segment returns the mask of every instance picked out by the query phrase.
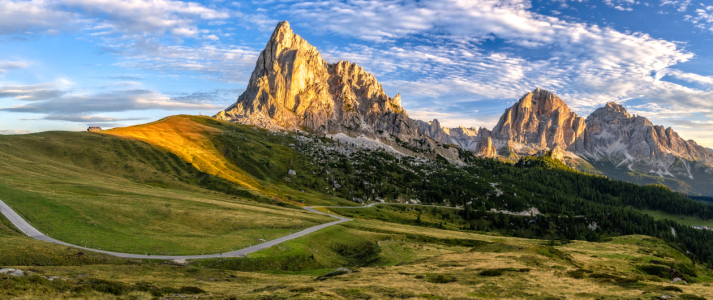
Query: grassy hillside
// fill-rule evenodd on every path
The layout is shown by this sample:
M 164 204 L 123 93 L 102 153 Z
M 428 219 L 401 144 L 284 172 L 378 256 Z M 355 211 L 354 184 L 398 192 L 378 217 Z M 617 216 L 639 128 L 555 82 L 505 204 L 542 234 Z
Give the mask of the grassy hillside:
M 34 271 L 36 276 L 12 277 L 0 275 L 0 298 L 33 298 L 144 299 L 185 296 L 224 299 L 379 299 L 383 298 L 414 299 L 502 298 L 527 299 L 586 298 L 651 298 L 672 294 L 684 299 L 713 298 L 711 272 L 702 262 L 709 263 L 713 233 L 689 229 L 686 223 L 696 217 L 711 219 L 713 209 L 658 186 L 639 186 L 581 173 L 548 158 L 523 158 L 518 165 L 477 158 L 468 153 L 460 153 L 467 164 L 458 166 L 441 159 L 426 161 L 411 157 L 399 157 L 382 151 L 356 150 L 348 143 L 292 133 L 279 133 L 193 116 L 174 116 L 149 124 L 96 133 L 51 132 L 18 136 L 0 136 L 0 197 L 40 230 L 57 239 L 97 248 L 134 253 L 181 253 L 224 252 L 256 243 L 261 238 L 270 239 L 333 219 L 301 210 L 302 205 L 350 205 L 378 201 L 436 204 L 442 207 L 378 206 L 367 209 L 334 208 L 335 212 L 355 219 L 241 258 L 198 260 L 184 264 L 119 259 L 36 241 L 17 233 L 0 217 L 0 265 Z M 540 216 L 512 216 L 490 210 L 518 212 L 537 207 Z M 329 273 L 340 266 L 359 271 L 351 274 Z M 689 285 L 670 283 L 674 276 L 687 280 Z M 669 216 L 684 216 L 688 219 L 662 220 Z
M 326 222 L 333 219 L 273 204 L 286 204 L 198 170 L 178 156 L 140 141 L 97 133 L 47 132 L 20 136 L 0 136 L 0 197 L 43 233 L 66 242 L 114 251 L 133 253 L 155 253 L 192 254 L 225 252 L 254 244 L 258 238 L 275 238 L 303 228 Z
M 322 179 L 312 174 L 320 168 L 310 163 L 310 158 L 293 149 L 299 135 L 293 134 L 275 134 L 263 129 L 226 122 L 204 117 L 179 115 L 170 117 L 148 124 L 110 130 L 106 134 L 141 140 L 180 158 L 196 169 L 234 183 L 246 189 L 277 200 L 298 205 L 354 205 L 353 202 L 314 191 L 319 187 L 328 185 Z M 298 175 L 290 177 L 287 172 L 295 169 Z
M 529 238 L 603 240 L 624 234 L 646 234 L 662 238 L 708 264 L 713 260 L 710 233 L 693 230 L 681 224 L 659 221 L 638 212 L 644 210 L 711 218 L 713 209 L 664 189 L 638 186 L 580 173 L 547 158 L 525 159 L 515 165 L 471 157 L 472 153 L 461 153 L 468 166 L 456 166 L 443 159 L 424 161 L 410 157 L 398 157 L 382 151 L 355 150 L 347 143 L 292 133 L 274 133 L 252 127 L 217 121 L 208 117 L 174 116 L 149 124 L 117 129 L 104 133 L 49 133 L 1 138 L 6 167 L 0 175 L 7 179 L 0 183 L 0 195 L 41 230 L 58 239 L 91 247 L 137 253 L 193 253 L 222 252 L 252 244 L 259 238 L 271 239 L 330 219 L 300 211 L 299 205 L 355 205 L 359 202 L 378 201 L 409 201 L 466 207 L 458 214 L 459 223 L 443 221 L 435 224 L 457 230 L 493 230 L 502 234 Z M 500 217 L 489 210 L 523 211 L 538 208 L 547 217 L 540 219 Z M 585 230 L 592 222 L 599 224 L 596 230 Z M 287 175 L 289 170 L 296 170 L 296 176 Z M 672 237 L 670 228 L 674 228 L 678 234 Z

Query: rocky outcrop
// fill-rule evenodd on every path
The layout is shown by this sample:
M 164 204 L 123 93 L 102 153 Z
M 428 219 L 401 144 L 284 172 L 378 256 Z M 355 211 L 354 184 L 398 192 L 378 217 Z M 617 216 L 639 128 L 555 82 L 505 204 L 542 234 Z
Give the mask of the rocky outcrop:
M 558 160 L 563 161 L 565 156 L 565 154 L 561 147 L 557 146 L 551 150 L 540 150 L 535 156 L 539 157 L 544 156 L 548 156 Z
M 450 144 L 455 145 L 462 149 L 470 151 L 475 151 L 480 140 L 479 133 L 478 135 L 479 130 L 473 127 L 469 128 L 463 127 L 449 128 L 441 127 L 438 120 L 435 119 L 431 122 L 417 121 L 422 132 L 424 133 L 436 141 L 443 144 Z
M 491 158 L 496 156 L 497 155 L 497 151 L 493 143 L 491 138 L 488 136 L 489 137 L 484 137 L 478 144 L 476 150 L 475 148 L 475 152 L 478 156 Z
M 491 137 L 502 145 L 512 142 L 535 150 L 552 149 L 557 146 L 569 151 L 574 151 L 584 148 L 584 141 L 585 119 L 577 115 L 557 96 L 547 91 L 538 88 L 525 95 L 513 106 L 507 109 L 493 130 Z
M 587 129 L 585 135 L 585 149 L 581 150 L 582 155 L 596 160 L 607 159 L 618 165 L 625 165 L 630 168 L 645 172 L 676 177 L 683 176 L 692 178 L 691 169 L 695 163 L 707 165 L 713 164 L 713 153 L 702 147 L 692 140 L 685 141 L 671 128 L 666 128 L 652 124 L 647 118 L 639 116 L 631 116 L 622 105 L 611 102 L 594 111 L 586 120 Z
M 278 24 L 264 50 L 261 52 L 245 92 L 238 98 L 237 102 L 214 116 L 219 119 L 253 125 L 271 129 L 304 130 L 323 133 L 345 133 L 356 136 L 362 135 L 394 144 L 402 144 L 407 148 L 417 148 L 427 152 L 448 155 L 421 131 L 417 122 L 409 117 L 401 105 L 401 96 L 388 97 L 374 76 L 355 64 L 343 61 L 333 64 L 329 64 L 323 60 L 318 50 L 292 31 L 288 22 L 284 21 Z

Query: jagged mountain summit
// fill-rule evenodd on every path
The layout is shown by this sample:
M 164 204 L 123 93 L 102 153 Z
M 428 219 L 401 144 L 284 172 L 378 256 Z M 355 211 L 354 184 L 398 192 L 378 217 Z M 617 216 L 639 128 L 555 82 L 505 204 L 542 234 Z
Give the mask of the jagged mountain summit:
M 401 144 L 403 150 L 418 149 L 455 158 L 454 150 L 448 151 L 439 147 L 420 130 L 417 122 L 409 117 L 401 105 L 401 99 L 398 94 L 392 98 L 386 95 L 383 89 L 374 76 L 357 65 L 344 61 L 330 64 L 323 60 L 317 49 L 292 31 L 288 22 L 284 21 L 278 24 L 266 46 L 260 55 L 245 91 L 234 104 L 215 115 L 219 119 L 274 129 L 301 129 L 328 134 L 343 133 L 351 135 L 361 135 L 397 146 Z
M 611 102 L 596 110 L 587 117 L 586 124 L 585 150 L 578 153 L 595 160 L 605 159 L 620 165 L 626 165 L 631 169 L 635 169 L 647 173 L 654 173 L 662 176 L 666 175 L 674 177 L 684 176 L 693 179 L 693 169 L 713 165 L 713 154 L 692 140 L 684 140 L 673 129 L 655 125 L 646 118 L 641 116 L 631 116 L 622 105 Z
M 684 140 L 673 129 L 655 125 L 644 117 L 630 115 L 622 105 L 611 102 L 591 113 L 586 119 L 573 112 L 564 101 L 551 92 L 538 88 L 526 94 L 514 105 L 506 110 L 492 132 L 482 128 L 467 135 L 448 129 L 442 129 L 436 119 L 429 123 L 419 121 L 422 131 L 434 139 L 442 143 L 451 143 L 484 156 L 491 156 L 484 150 L 491 143 L 500 155 L 512 157 L 527 155 L 536 155 L 545 151 L 552 151 L 560 156 L 576 160 L 584 159 L 591 162 L 609 162 L 616 168 L 623 167 L 628 170 L 665 177 L 694 179 L 696 174 L 707 176 L 713 174 L 713 152 L 699 145 L 694 140 Z
M 586 126 L 585 119 L 572 112 L 568 106 L 557 96 L 547 91 L 538 88 L 525 95 L 513 106 L 506 110 L 493 130 L 491 135 L 499 149 L 508 146 L 519 152 L 530 152 L 559 147 L 569 151 L 574 151 L 584 148 L 583 134 Z M 522 146 L 532 148 L 530 151 L 521 150 Z

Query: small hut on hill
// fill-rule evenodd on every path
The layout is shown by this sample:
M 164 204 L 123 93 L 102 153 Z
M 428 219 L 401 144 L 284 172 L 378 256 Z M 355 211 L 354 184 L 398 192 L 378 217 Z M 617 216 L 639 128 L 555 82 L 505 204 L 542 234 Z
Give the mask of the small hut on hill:
M 100 132 L 102 131 L 101 127 L 89 127 L 87 130 L 87 131 L 92 132 Z

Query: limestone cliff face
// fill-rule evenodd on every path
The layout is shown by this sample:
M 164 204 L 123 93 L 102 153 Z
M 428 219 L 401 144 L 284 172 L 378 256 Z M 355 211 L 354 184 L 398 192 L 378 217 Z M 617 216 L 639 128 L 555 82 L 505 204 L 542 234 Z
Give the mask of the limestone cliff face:
M 508 142 L 527 146 L 536 150 L 547 149 L 552 149 L 557 146 L 569 151 L 574 151 L 584 148 L 583 134 L 586 126 L 584 118 L 580 117 L 570 110 L 568 106 L 557 96 L 547 91 L 538 88 L 522 97 L 515 105 L 507 109 L 492 132 L 492 138 L 504 145 Z
M 671 128 L 666 128 L 652 124 L 647 118 L 639 116 L 631 116 L 622 105 L 611 102 L 605 106 L 594 111 L 586 120 L 587 127 L 585 141 L 585 148 L 582 152 L 583 156 L 595 159 L 607 159 L 619 165 L 625 165 L 643 172 L 663 175 L 692 177 L 691 168 L 697 163 L 708 165 L 713 164 L 713 153 L 700 146 L 693 140 L 684 140 Z
M 382 140 L 403 142 L 413 147 L 434 152 L 440 151 L 433 141 L 427 138 L 420 130 L 417 122 L 409 118 L 402 106 L 400 96 L 388 97 L 374 76 L 355 64 L 343 61 L 333 64 L 329 64 L 323 60 L 318 50 L 292 31 L 288 22 L 284 21 L 278 24 L 265 48 L 260 55 L 245 91 L 234 104 L 215 115 L 220 119 L 272 129 L 303 129 L 324 133 L 338 133 L 361 134 Z

